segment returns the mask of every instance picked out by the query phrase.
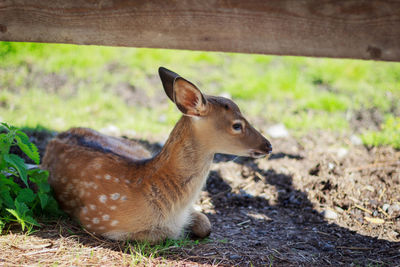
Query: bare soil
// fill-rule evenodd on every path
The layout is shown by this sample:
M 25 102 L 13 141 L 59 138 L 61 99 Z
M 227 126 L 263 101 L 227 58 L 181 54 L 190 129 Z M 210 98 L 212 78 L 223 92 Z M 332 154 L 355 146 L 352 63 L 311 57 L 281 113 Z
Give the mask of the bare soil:
M 389 147 L 367 148 L 361 145 L 353 145 L 348 136 L 319 132 L 300 138 L 271 139 L 274 150 L 269 159 L 258 159 L 236 158 L 225 155 L 217 155 L 205 188 L 198 203 L 200 208 L 209 218 L 213 226 L 209 239 L 198 244 L 182 247 L 171 247 L 152 258 L 143 259 L 141 265 L 158 264 L 189 266 L 197 265 L 284 266 L 344 265 L 349 266 L 400 266 L 400 152 Z M 0 265 L 10 265 L 33 264 L 50 265 L 56 262 L 61 265 L 113 265 L 117 266 L 134 264 L 129 251 L 134 249 L 132 243 L 122 243 L 114 242 L 89 234 L 69 219 L 62 218 L 56 221 L 43 221 L 43 227 L 29 237 L 11 227 L 7 234 L 0 236 Z M 34 131 L 29 133 L 33 142 L 37 144 L 43 154 L 46 144 L 52 134 Z M 159 145 L 145 142 L 153 151 L 159 149 Z

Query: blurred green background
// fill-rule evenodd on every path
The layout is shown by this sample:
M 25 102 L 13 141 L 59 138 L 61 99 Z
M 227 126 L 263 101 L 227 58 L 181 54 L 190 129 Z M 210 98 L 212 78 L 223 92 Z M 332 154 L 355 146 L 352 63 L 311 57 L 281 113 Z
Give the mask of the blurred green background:
M 276 123 L 283 123 L 295 137 L 321 130 L 342 134 L 358 134 L 366 145 L 391 145 L 400 149 L 400 63 L 335 59 L 275 56 L 133 48 L 125 48 L 52 44 L 18 43 L 0 42 L 0 120 L 17 126 L 30 127 L 43 127 L 59 131 L 75 126 L 83 126 L 98 129 L 114 129 L 120 134 L 142 136 L 166 136 L 180 115 L 175 107 L 165 95 L 158 77 L 158 67 L 163 66 L 173 70 L 194 83 L 206 94 L 222 95 L 232 97 L 241 108 L 243 113 L 259 128 L 263 130 Z

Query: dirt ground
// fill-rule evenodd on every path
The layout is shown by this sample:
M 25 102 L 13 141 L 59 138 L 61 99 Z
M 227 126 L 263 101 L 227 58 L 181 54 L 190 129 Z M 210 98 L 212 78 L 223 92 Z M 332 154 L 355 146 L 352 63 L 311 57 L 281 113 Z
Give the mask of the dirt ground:
M 361 145 L 354 145 L 348 136 L 338 136 L 321 132 L 299 138 L 271 139 L 274 150 L 269 159 L 258 159 L 236 158 L 225 155 L 217 155 L 205 188 L 198 203 L 200 208 L 209 218 L 213 226 L 209 239 L 194 246 L 172 247 L 150 259 L 142 259 L 141 265 L 165 264 L 172 266 L 215 265 L 266 266 L 311 266 L 315 265 L 376 266 L 400 266 L 400 152 L 387 147 L 369 149 Z M 0 237 L 0 265 L 10 265 L 33 264 L 50 265 L 55 262 L 61 265 L 113 265 L 117 266 L 135 264 L 128 254 L 135 249 L 132 244 L 113 242 L 87 233 L 75 223 L 66 219 L 45 222 L 43 228 L 29 236 L 14 230 Z M 30 132 L 31 140 L 36 143 L 42 153 L 51 135 L 43 132 Z M 155 152 L 160 145 L 145 143 Z

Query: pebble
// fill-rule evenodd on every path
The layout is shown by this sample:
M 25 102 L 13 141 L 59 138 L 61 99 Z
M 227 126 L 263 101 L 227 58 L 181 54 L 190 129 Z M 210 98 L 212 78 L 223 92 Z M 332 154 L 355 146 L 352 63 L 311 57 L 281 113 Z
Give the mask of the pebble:
M 234 260 L 242 258 L 240 256 L 236 254 L 233 254 L 228 257 L 233 260 Z
M 355 145 L 361 145 L 362 143 L 362 142 L 361 138 L 356 135 L 351 135 L 350 138 L 350 142 Z
M 325 219 L 332 219 L 334 220 L 338 218 L 338 217 L 337 213 L 330 209 L 327 209 L 323 211 L 322 215 L 323 215 Z
M 345 157 L 348 153 L 348 149 L 344 148 L 339 148 L 337 152 L 337 156 L 340 158 L 341 158 Z
M 396 204 L 392 204 L 394 205 L 390 205 L 390 207 L 388 209 L 388 214 L 391 215 L 396 212 L 399 212 L 400 210 L 400 206 Z
M 277 124 L 270 127 L 266 130 L 266 133 L 272 138 L 282 138 L 289 137 L 289 133 L 286 128 L 283 124 Z
M 383 209 L 386 213 L 387 212 L 390 206 L 390 205 L 386 203 L 382 206 L 382 211 Z
M 333 163 L 328 163 L 328 168 L 329 170 L 333 170 L 335 168 L 335 164 Z

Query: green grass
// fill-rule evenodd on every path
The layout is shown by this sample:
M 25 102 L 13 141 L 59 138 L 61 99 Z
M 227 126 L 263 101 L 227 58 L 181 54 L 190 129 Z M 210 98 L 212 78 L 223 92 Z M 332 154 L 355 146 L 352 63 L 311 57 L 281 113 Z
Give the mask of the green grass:
M 389 115 L 384 122 L 381 127 L 382 131 L 368 131 L 363 134 L 362 138 L 365 144 L 372 146 L 386 145 L 390 145 L 400 150 L 400 117 L 396 117 Z
M 34 127 L 38 125 L 55 130 L 64 130 L 72 126 L 84 126 L 100 129 L 113 125 L 124 131 L 133 130 L 142 135 L 167 133 L 180 115 L 164 94 L 157 75 L 158 66 L 170 68 L 196 84 L 208 94 L 229 94 L 239 105 L 244 113 L 251 118 L 261 118 L 264 124 L 256 126 L 262 128 L 269 124 L 282 122 L 296 135 L 319 129 L 341 132 L 358 131 L 367 133 L 370 129 L 354 129 L 351 120 L 352 114 L 361 110 L 376 109 L 383 116 L 398 116 L 400 112 L 400 63 L 353 60 L 274 56 L 168 50 L 65 45 L 54 44 L 16 43 L 0 42 L 0 118 L 17 126 Z M 366 134 L 363 139 L 368 144 L 378 145 L 383 144 L 395 145 L 394 139 L 383 133 L 387 130 Z M 133 104 L 125 101 L 124 92 L 121 88 L 134 88 Z M 153 104 L 152 99 L 158 99 Z
M 147 242 L 126 242 L 125 249 L 124 253 L 130 256 L 124 256 L 123 265 L 135 266 L 139 264 L 147 264 L 151 263 L 154 259 L 159 258 L 162 260 L 175 249 L 184 248 L 182 247 L 189 248 L 202 244 L 210 242 L 209 239 L 199 240 L 193 240 L 187 237 L 179 240 L 166 239 L 163 243 L 155 245 L 151 245 Z

